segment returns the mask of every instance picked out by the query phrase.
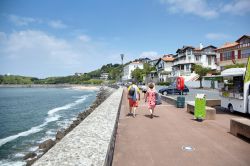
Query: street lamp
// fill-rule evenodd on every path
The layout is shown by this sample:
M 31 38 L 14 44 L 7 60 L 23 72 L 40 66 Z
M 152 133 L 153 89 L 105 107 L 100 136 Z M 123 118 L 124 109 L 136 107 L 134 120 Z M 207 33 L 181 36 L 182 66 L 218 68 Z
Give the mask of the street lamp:
M 124 54 L 120 54 L 120 55 L 122 62 L 122 72 L 121 81 L 122 83 L 122 78 L 124 73 L 123 72 L 123 64 Z

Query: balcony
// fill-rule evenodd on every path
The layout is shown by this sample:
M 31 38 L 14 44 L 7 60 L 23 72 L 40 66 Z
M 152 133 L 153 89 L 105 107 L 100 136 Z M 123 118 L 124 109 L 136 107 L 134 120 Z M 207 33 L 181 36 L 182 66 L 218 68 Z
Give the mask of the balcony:
M 194 51 L 193 54 L 196 55 L 216 55 L 216 52 L 212 51 Z
M 238 48 L 250 47 L 250 43 L 245 43 L 243 44 L 239 44 Z
M 173 65 L 187 64 L 191 63 L 198 64 L 202 64 L 201 61 L 196 61 L 198 60 L 189 59 L 191 60 L 182 60 L 174 62 Z

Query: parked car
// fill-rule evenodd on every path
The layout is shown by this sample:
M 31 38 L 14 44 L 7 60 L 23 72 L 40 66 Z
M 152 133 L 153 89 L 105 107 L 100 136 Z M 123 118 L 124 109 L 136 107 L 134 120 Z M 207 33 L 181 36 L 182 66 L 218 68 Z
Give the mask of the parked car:
M 160 89 L 159 92 L 160 93 L 163 95 L 170 94 L 181 94 L 181 91 L 176 88 L 176 84 L 172 84 L 170 85 L 165 88 Z M 189 91 L 188 87 L 185 85 L 184 86 L 183 94 L 187 94 Z

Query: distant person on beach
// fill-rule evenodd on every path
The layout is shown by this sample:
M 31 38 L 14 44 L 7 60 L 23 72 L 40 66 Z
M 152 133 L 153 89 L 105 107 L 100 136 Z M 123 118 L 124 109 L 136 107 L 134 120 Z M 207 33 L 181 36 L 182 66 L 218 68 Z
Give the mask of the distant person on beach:
M 156 93 L 158 92 L 156 92 L 154 83 L 149 83 L 148 87 L 149 87 L 146 93 L 145 102 L 148 102 L 148 108 L 150 112 L 150 118 L 152 119 L 154 116 L 154 111 L 156 104 Z
M 133 117 L 137 116 L 136 115 L 136 109 L 138 106 L 138 102 L 140 99 L 140 91 L 137 85 L 135 85 L 135 81 L 132 81 L 132 86 L 131 84 L 128 88 L 128 94 L 127 94 L 129 102 L 129 107 L 130 107 L 129 111 L 129 115 L 131 115 L 132 114 L 132 110 L 133 110 Z

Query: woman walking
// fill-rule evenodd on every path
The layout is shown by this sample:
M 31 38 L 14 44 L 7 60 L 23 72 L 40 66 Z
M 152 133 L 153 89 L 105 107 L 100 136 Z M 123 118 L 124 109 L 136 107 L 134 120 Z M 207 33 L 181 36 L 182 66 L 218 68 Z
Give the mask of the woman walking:
M 151 120 L 154 116 L 154 111 L 156 104 L 156 91 L 154 87 L 155 87 L 153 83 L 151 83 L 148 85 L 149 87 L 146 93 L 145 102 L 148 102 L 148 108 L 150 112 L 151 115 L 150 116 Z

